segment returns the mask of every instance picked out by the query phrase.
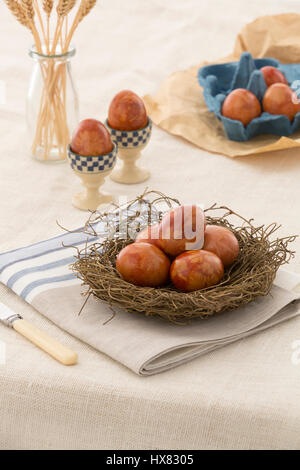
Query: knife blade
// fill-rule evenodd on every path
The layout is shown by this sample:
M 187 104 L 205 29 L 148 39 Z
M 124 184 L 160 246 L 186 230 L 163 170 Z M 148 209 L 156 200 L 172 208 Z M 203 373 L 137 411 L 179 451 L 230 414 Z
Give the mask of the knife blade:
M 22 316 L 16 313 L 7 306 L 0 302 L 0 322 L 4 323 L 7 326 L 12 328 L 55 359 L 65 365 L 73 365 L 77 363 L 78 357 L 76 353 L 42 331 L 32 324 L 23 319 Z

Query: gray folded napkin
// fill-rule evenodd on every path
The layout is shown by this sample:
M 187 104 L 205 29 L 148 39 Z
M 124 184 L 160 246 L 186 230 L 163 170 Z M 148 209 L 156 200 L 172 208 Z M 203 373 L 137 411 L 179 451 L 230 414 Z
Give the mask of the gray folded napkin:
M 75 233 L 67 234 L 24 248 L 0 255 L 0 280 L 58 326 L 85 342 L 123 364 L 139 375 L 146 376 L 162 372 L 187 362 L 201 355 L 268 328 L 300 314 L 300 276 L 280 269 L 269 296 L 261 297 L 243 307 L 227 312 L 220 313 L 203 320 L 194 320 L 188 325 L 182 326 L 171 324 L 159 318 L 147 317 L 140 314 L 130 314 L 116 308 L 116 315 L 111 321 L 106 322 L 112 315 L 111 308 L 91 296 L 80 316 L 78 314 L 84 302 L 82 295 L 84 288 L 69 267 L 74 260 L 74 249 L 70 245 L 79 247 L 85 246 L 87 235 Z
M 280 271 L 275 284 L 267 297 L 261 297 L 245 306 L 229 312 L 220 313 L 204 320 L 195 320 L 189 325 L 181 326 L 168 323 L 163 320 L 117 310 L 116 315 L 112 320 L 104 324 L 113 315 L 109 308 L 100 301 L 90 298 L 80 317 L 76 316 L 83 303 L 80 286 L 71 286 L 55 290 L 50 297 L 47 291 L 37 297 L 33 303 L 36 308 L 59 326 L 89 344 L 130 368 L 136 373 L 142 375 L 152 375 L 182 364 L 203 354 L 263 330 L 295 316 L 300 313 L 300 294 L 291 289 L 300 283 L 300 277 L 292 275 L 288 272 Z M 291 290 L 282 287 L 282 278 L 285 285 L 289 285 Z

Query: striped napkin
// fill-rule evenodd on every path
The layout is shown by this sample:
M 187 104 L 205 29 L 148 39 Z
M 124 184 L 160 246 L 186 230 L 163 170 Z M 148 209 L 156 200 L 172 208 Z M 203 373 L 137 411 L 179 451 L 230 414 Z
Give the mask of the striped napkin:
M 95 238 L 79 232 L 65 234 L 30 246 L 5 253 L 0 255 L 0 281 L 6 285 L 45 316 L 66 331 L 123 364 L 139 375 L 152 375 L 172 368 L 210 351 L 270 327 L 295 316 L 300 313 L 300 276 L 280 269 L 270 295 L 262 297 L 241 308 L 228 312 L 221 313 L 205 320 L 196 320 L 186 327 L 170 324 L 158 318 L 147 318 L 143 315 L 131 314 L 118 310 L 114 319 L 105 323 L 111 316 L 111 311 L 107 305 L 91 297 L 79 317 L 78 313 L 85 299 L 81 295 L 84 290 L 80 281 L 70 269 L 70 264 L 75 261 L 76 247 L 80 249 Z

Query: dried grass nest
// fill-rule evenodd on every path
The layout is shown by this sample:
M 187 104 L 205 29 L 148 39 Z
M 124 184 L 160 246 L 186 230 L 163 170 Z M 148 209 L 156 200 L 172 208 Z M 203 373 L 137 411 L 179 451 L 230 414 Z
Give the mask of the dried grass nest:
M 89 218 L 83 231 L 97 239 L 80 251 L 77 249 L 77 260 L 71 268 L 88 288 L 87 298 L 91 295 L 109 304 L 111 308 L 117 306 L 128 312 L 160 317 L 174 323 L 184 324 L 195 318 L 205 318 L 218 312 L 235 309 L 269 293 L 278 268 L 289 261 L 294 254 L 288 247 L 289 243 L 294 242 L 296 235 L 277 239 L 274 234 L 280 226 L 275 223 L 268 225 L 255 226 L 252 219 L 248 220 L 227 207 L 214 205 L 205 210 L 207 223 L 226 227 L 233 231 L 239 241 L 240 251 L 238 258 L 225 272 L 222 282 L 215 286 L 189 293 L 184 293 L 177 290 L 171 284 L 160 288 L 138 287 L 123 280 L 115 268 L 116 257 L 122 248 L 134 241 L 132 234 L 150 224 L 161 220 L 164 213 L 180 204 L 178 200 L 155 191 L 147 191 L 126 205 L 116 206 L 112 211 L 103 213 L 95 212 Z M 105 239 L 101 238 L 105 232 Z M 127 218 L 124 222 L 124 213 Z

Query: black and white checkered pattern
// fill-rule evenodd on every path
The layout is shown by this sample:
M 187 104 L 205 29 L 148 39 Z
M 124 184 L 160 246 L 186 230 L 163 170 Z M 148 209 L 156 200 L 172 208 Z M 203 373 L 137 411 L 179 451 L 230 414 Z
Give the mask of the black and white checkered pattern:
M 123 131 L 111 128 L 106 121 L 106 125 L 111 135 L 113 141 L 117 142 L 118 147 L 127 148 L 133 148 L 143 145 L 147 143 L 151 135 L 152 127 L 152 122 L 149 117 L 148 124 L 145 128 L 132 131 Z
M 118 145 L 114 144 L 114 149 L 109 154 L 96 156 L 84 156 L 73 153 L 69 146 L 68 152 L 68 156 L 72 169 L 81 172 L 90 174 L 91 173 L 97 173 L 105 171 L 111 169 L 115 166 L 117 153 L 117 146 Z

